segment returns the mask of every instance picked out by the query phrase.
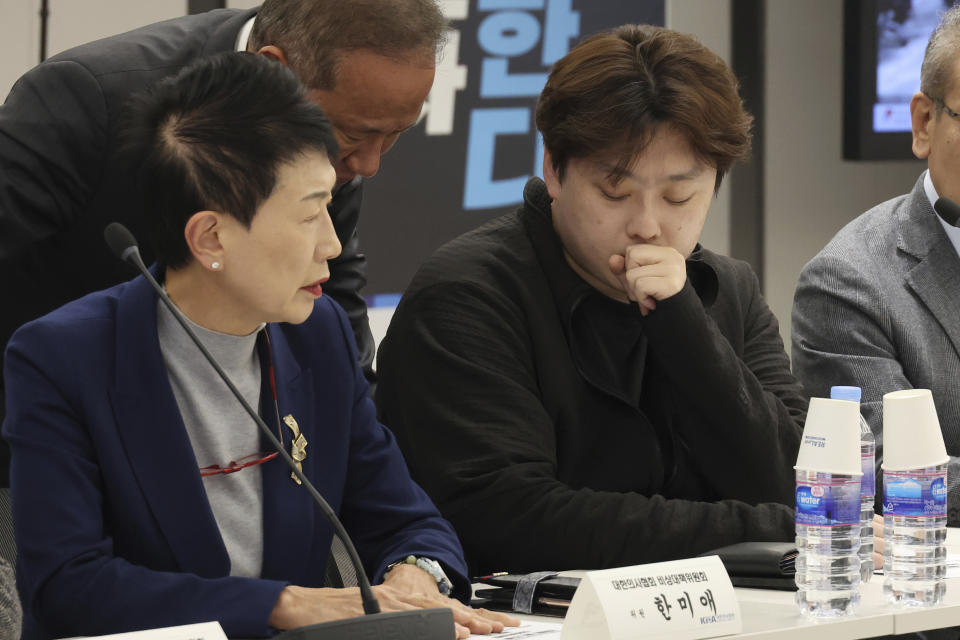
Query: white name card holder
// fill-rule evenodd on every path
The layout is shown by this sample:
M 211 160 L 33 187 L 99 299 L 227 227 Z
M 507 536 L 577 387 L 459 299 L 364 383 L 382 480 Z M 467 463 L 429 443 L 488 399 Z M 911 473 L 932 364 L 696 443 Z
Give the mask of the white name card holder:
M 698 640 L 742 632 L 742 620 L 738 601 L 728 575 L 718 555 L 674 561 L 587 572 L 574 595 L 563 624 L 561 640 L 612 640 L 642 639 Z
M 228 640 L 219 622 L 215 622 L 199 623 L 170 627 L 92 637 L 86 637 L 82 640 Z

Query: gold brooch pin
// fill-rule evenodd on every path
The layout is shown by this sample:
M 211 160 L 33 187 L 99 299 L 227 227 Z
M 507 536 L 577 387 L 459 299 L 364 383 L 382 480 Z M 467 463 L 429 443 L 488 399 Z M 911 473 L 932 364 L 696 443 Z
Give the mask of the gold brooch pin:
M 308 443 L 306 439 L 303 435 L 296 421 L 293 416 L 288 414 L 282 418 L 283 422 L 289 427 L 293 434 L 293 438 L 291 442 L 291 456 L 299 470 L 302 471 L 302 462 L 306 457 L 306 447 Z M 299 485 L 302 483 L 295 473 L 291 472 L 291 478 Z

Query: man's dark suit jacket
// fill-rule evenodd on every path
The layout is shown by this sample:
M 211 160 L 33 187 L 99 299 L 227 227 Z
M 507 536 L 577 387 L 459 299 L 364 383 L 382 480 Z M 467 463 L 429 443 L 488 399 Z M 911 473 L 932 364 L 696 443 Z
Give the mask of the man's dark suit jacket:
M 74 48 L 52 58 L 25 74 L 14 86 L 0 110 L 0 330 L 0 354 L 17 327 L 87 293 L 102 289 L 132 277 L 128 267 L 111 255 L 103 240 L 103 228 L 113 220 L 124 223 L 140 241 L 146 263 L 154 261 L 135 188 L 134 167 L 120 156 L 117 135 L 118 116 L 128 96 L 174 74 L 198 58 L 234 49 L 239 30 L 256 11 L 219 10 L 170 20 Z M 354 330 L 364 370 L 369 374 L 374 351 L 365 304 L 358 291 L 366 284 L 366 258 L 359 252 L 357 226 L 362 194 L 360 178 L 338 189 L 329 210 L 344 251 L 331 265 L 331 281 L 323 289 L 345 309 Z M 7 454 L 0 451 L 0 482 L 7 482 Z M 0 380 L 0 403 L 4 394 Z

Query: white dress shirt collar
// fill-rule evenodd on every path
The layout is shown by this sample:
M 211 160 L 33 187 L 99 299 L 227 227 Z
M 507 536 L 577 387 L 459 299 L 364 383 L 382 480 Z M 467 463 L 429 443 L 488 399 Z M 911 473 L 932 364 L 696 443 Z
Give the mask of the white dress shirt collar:
M 237 38 L 235 48 L 236 51 L 246 51 L 249 37 L 251 31 L 256 17 L 254 16 L 247 20 L 239 32 Z

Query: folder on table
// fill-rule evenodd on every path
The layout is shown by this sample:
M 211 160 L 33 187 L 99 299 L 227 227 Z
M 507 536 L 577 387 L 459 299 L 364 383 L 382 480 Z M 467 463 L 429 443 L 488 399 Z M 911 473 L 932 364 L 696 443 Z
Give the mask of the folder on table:
M 577 577 L 559 576 L 552 572 L 538 572 L 534 574 L 516 574 L 504 573 L 474 578 L 474 582 L 483 585 L 474 591 L 474 605 L 493 609 L 526 612 L 548 615 L 564 616 L 580 581 Z M 766 542 L 744 542 L 705 552 L 701 556 L 717 555 L 723 563 L 734 587 L 786 590 L 797 590 L 794 580 L 797 549 L 793 543 Z M 518 585 L 527 585 L 518 598 Z
M 564 616 L 579 583 L 580 578 L 551 575 L 537 580 L 527 605 L 532 613 L 545 615 Z M 487 608 L 511 611 L 518 611 L 515 605 L 517 585 L 534 574 L 508 574 L 504 573 L 474 578 L 474 582 L 485 586 L 474 590 L 474 605 Z
M 794 580 L 797 551 L 795 544 L 791 542 L 744 542 L 705 552 L 702 556 L 716 555 L 720 557 L 735 587 L 787 590 L 797 590 Z

